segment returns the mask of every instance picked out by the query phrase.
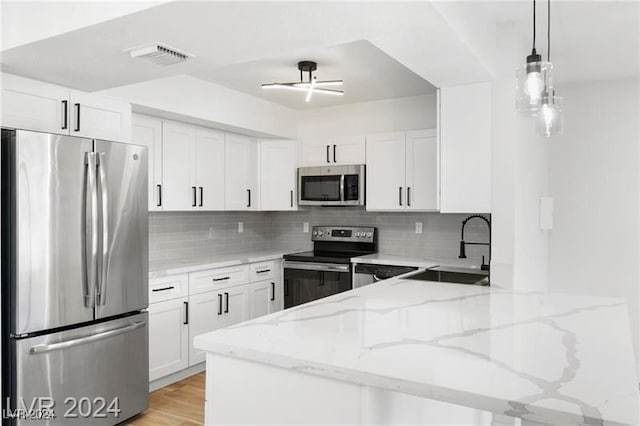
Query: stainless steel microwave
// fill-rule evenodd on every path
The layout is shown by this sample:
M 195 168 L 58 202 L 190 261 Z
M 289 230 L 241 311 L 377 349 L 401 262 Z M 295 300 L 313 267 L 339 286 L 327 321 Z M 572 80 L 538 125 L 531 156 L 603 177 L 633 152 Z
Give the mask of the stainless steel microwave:
M 365 206 L 365 165 L 344 165 L 340 166 L 298 167 L 298 205 L 319 206 Z

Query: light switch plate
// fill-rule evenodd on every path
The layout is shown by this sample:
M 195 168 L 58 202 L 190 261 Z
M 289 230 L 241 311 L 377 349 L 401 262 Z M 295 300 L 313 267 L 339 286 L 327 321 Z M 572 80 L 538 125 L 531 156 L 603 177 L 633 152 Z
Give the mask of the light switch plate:
M 238 222 L 238 231 L 239 233 L 243 233 L 244 229 L 243 222 Z
M 553 198 L 548 196 L 544 196 L 540 197 L 539 206 L 539 225 L 541 230 L 553 230 Z
M 303 225 L 303 231 L 304 233 L 308 233 L 309 231 L 309 224 L 308 222 L 304 222 Z
M 423 230 L 423 223 L 421 222 L 415 222 L 415 233 L 418 234 L 422 234 Z

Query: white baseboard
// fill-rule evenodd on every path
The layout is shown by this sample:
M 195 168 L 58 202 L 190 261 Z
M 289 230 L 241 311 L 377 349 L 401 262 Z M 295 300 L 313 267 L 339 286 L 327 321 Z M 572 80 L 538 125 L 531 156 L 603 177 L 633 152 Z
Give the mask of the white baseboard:
M 180 371 L 164 377 L 158 379 L 149 383 L 149 391 L 152 392 L 159 389 L 182 380 L 199 373 L 205 371 L 206 363 L 202 362 L 186 369 Z

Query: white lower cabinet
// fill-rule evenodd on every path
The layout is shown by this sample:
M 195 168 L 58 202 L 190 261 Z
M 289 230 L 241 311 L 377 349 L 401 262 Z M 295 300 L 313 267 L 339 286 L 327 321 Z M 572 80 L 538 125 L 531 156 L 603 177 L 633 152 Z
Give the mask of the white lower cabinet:
M 282 310 L 284 306 L 283 299 L 284 293 L 282 280 L 267 280 L 250 284 L 250 297 L 251 303 L 250 316 L 252 319 L 275 312 Z
M 195 336 L 215 330 L 224 326 L 224 317 L 222 305 L 223 303 L 223 295 L 218 291 L 211 291 L 209 292 L 189 296 L 189 365 L 191 366 L 205 361 L 205 352 L 198 350 L 193 347 L 193 341 Z
M 205 361 L 205 353 L 192 347 L 195 336 L 239 323 L 255 317 L 282 310 L 284 306 L 284 296 L 282 276 L 282 261 L 274 260 L 194 272 L 189 274 L 171 275 L 150 280 L 149 287 L 150 298 L 149 313 L 149 348 L 150 380 L 154 381 Z
M 189 327 L 187 319 L 187 313 L 188 299 L 184 297 L 150 304 L 148 309 L 149 313 L 149 379 L 152 381 L 187 368 L 189 364 Z

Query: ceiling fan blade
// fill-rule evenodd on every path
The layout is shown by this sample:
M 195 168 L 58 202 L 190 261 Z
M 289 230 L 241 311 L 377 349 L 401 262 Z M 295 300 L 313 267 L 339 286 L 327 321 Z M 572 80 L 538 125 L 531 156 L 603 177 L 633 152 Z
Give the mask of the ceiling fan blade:
M 343 84 L 343 80 L 329 80 L 327 81 L 316 81 L 315 83 L 315 87 L 337 86 Z M 294 86 L 299 87 L 309 88 L 310 84 L 311 83 L 304 82 L 300 82 L 302 83 L 293 83 Z

